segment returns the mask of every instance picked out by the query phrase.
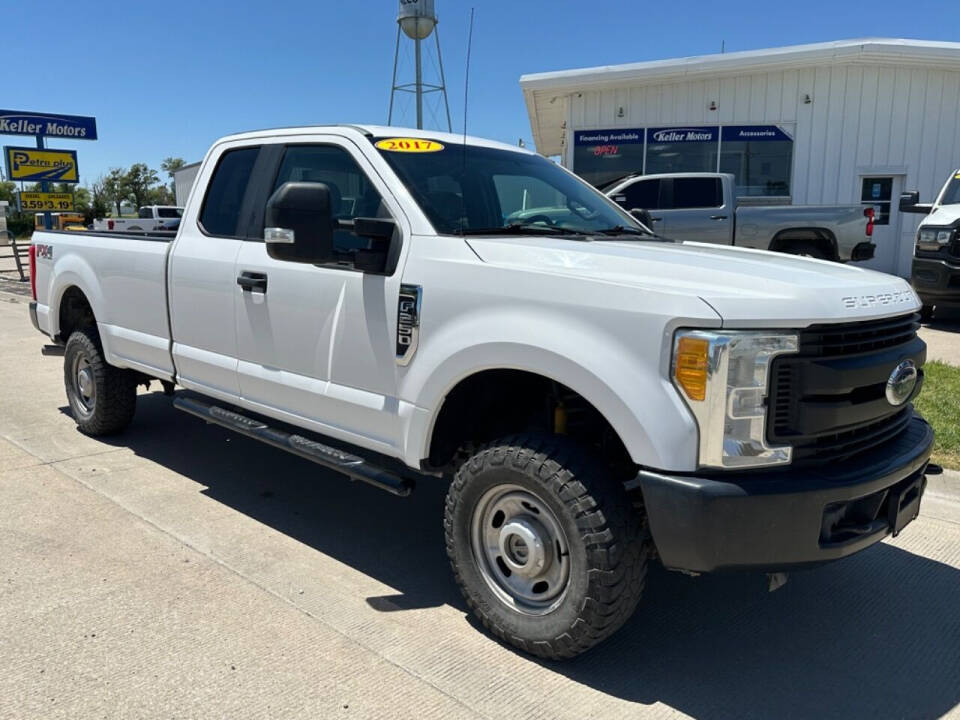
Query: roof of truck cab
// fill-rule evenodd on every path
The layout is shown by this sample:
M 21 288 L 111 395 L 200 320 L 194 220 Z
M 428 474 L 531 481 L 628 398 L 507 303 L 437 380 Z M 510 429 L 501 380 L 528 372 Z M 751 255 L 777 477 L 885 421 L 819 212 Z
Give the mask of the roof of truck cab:
M 469 145 L 507 150 L 530 154 L 536 154 L 528 149 L 497 141 L 468 135 L 403 127 L 357 124 L 334 124 L 285 127 L 256 130 L 227 136 L 219 139 L 218 143 L 287 135 L 308 135 L 333 131 L 343 135 L 346 130 L 370 137 L 383 138 L 420 138 L 433 140 L 446 145 L 461 145 L 465 142 Z

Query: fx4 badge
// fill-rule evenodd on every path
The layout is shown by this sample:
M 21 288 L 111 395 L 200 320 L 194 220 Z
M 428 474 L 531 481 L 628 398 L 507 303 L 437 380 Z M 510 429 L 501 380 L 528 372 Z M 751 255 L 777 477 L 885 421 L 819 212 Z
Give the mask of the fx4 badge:
M 38 259 L 42 259 L 53 260 L 53 246 L 44 244 L 36 244 L 35 249 L 36 256 Z
M 418 343 L 421 307 L 422 291 L 421 286 L 415 285 L 402 284 L 399 291 L 396 345 L 396 360 L 399 365 L 405 366 L 409 363 L 416 351 Z

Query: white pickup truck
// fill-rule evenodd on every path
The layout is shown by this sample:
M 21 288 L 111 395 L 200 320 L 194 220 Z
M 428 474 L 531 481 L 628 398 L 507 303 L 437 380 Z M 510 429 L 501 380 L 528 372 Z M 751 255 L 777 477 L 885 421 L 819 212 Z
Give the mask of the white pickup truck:
M 110 218 L 98 219 L 94 221 L 94 231 L 101 232 L 147 232 L 168 231 L 177 227 L 183 213 L 183 208 L 174 206 L 166 206 L 153 205 L 140 207 L 136 218 Z
M 447 552 L 468 605 L 491 632 L 533 655 L 571 658 L 610 635 L 634 613 L 652 560 L 692 574 L 731 569 L 764 571 L 777 586 L 784 571 L 846 557 L 898 532 L 917 515 L 934 435 L 910 404 L 921 386 L 926 348 L 917 335 L 917 297 L 902 279 L 862 269 L 757 250 L 664 241 L 648 234 L 625 210 L 553 162 L 521 148 L 455 135 L 369 126 L 328 126 L 254 132 L 223 138 L 208 152 L 176 236 L 35 232 L 31 252 L 34 326 L 63 347 L 67 399 L 80 430 L 92 436 L 122 431 L 134 417 L 138 385 L 159 379 L 179 409 L 403 497 L 419 476 L 452 477 L 443 519 Z M 549 216 L 507 220 L 533 201 L 549 209 Z
M 857 205 L 773 205 L 756 198 L 736 198 L 733 174 L 704 172 L 627 176 L 603 186 L 603 191 L 628 210 L 645 210 L 648 214 L 639 217 L 659 234 L 675 240 L 690 240 L 776 251 L 835 261 L 868 260 L 874 256 L 875 246 L 871 241 L 873 230 L 873 209 Z

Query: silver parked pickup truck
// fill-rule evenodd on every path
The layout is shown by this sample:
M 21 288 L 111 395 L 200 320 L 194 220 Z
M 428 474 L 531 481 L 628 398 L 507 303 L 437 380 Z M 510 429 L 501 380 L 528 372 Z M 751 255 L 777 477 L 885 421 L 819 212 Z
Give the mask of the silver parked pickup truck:
M 873 226 L 872 209 L 857 205 L 787 205 L 749 204 L 735 197 L 735 179 L 731 173 L 676 173 L 633 176 L 616 180 L 601 190 L 629 211 L 648 211 L 649 217 L 641 212 L 633 213 L 652 226 L 659 235 L 673 239 L 732 245 L 782 252 L 835 261 L 866 260 L 873 257 L 875 246 L 871 241 Z

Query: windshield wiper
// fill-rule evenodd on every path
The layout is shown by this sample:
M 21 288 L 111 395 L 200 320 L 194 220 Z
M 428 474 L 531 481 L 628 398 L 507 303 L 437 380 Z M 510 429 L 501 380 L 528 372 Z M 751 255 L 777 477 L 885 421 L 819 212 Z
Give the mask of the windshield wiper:
M 593 231 L 594 232 L 605 235 L 619 235 L 623 234 L 636 235 L 645 235 L 653 237 L 653 234 L 638 228 L 617 225 L 609 228 L 606 228 Z
M 586 235 L 586 231 L 573 230 L 568 228 L 532 223 L 512 223 L 504 226 L 488 228 L 467 228 L 460 231 L 461 235 L 513 235 L 534 234 L 557 235 Z

